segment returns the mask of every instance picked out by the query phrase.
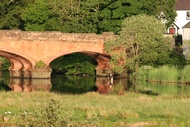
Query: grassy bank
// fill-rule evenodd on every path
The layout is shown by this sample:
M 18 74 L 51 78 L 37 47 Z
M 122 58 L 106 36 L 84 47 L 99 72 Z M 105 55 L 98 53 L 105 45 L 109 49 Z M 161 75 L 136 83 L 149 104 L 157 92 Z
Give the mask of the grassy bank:
M 180 95 L 182 96 L 166 95 L 152 96 L 138 93 L 126 92 L 124 96 L 114 95 L 101 95 L 95 92 L 78 95 L 64 95 L 51 93 L 39 92 L 26 93 L 6 92 L 0 92 L 0 101 L 3 103 L 0 103 L 0 125 L 5 125 L 12 126 L 10 125 L 28 126 L 26 125 L 35 126 L 61 126 L 84 127 L 100 127 L 133 126 L 137 125 L 150 126 L 150 125 L 155 126 L 190 126 L 190 122 L 188 121 L 190 117 L 189 111 L 190 99 L 190 95 Z

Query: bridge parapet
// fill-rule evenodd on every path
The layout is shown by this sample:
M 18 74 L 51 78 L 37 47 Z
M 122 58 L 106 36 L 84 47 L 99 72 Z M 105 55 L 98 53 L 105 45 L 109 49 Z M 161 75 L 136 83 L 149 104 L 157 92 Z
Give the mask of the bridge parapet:
M 0 34 L 1 40 L 24 40 L 33 42 L 38 41 L 43 41 L 50 42 L 48 41 L 65 42 L 85 42 L 91 42 L 89 43 L 96 42 L 102 42 L 107 40 L 115 36 L 112 32 L 107 32 L 102 34 L 88 33 L 66 33 L 50 31 L 42 32 L 33 32 L 29 31 L 11 30 L 0 30 Z

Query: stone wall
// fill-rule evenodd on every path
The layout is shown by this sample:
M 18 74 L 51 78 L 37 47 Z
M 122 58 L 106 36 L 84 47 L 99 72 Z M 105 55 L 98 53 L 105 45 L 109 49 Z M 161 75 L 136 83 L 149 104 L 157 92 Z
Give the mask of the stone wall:
M 0 30 L 0 35 L 1 39 L 2 39 L 19 40 L 36 41 L 47 41 L 45 42 L 53 41 L 58 41 L 62 42 L 66 41 L 79 42 L 81 41 L 86 42 L 93 42 L 91 41 L 99 42 L 103 40 L 108 40 L 106 39 L 113 38 L 115 36 L 114 33 L 110 32 L 106 32 L 102 34 L 88 33 L 66 33 L 50 31 L 46 32 L 32 32 L 16 30 Z

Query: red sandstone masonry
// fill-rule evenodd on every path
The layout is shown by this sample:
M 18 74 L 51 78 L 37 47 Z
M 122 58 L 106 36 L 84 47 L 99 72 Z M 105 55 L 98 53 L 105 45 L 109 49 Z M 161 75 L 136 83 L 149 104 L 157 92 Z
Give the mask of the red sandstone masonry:
M 18 40 L 34 41 L 44 41 L 48 42 L 53 41 L 66 42 L 64 41 L 81 42 L 98 42 L 96 43 L 103 41 L 108 40 L 106 39 L 114 37 L 114 34 L 109 32 L 108 33 L 104 33 L 100 35 L 93 33 L 70 33 L 52 32 L 28 32 L 13 30 L 0 30 L 0 36 L 2 39 L 11 40 L 15 40 L 20 41 Z
M 115 38 L 113 33 L 106 33 L 99 35 L 93 33 L 87 34 L 80 33 L 78 34 L 72 33 L 50 32 L 28 32 L 13 30 L 0 30 L 0 56 L 3 56 L 7 58 L 12 62 L 12 66 L 11 69 L 14 70 L 21 70 L 28 71 L 34 69 L 35 63 L 41 60 L 48 66 L 49 66 L 50 62 L 59 57 L 64 55 L 69 54 L 76 52 L 80 52 L 85 53 L 93 57 L 97 60 L 98 64 L 98 69 L 101 69 L 106 68 L 108 60 L 109 59 L 107 54 L 105 54 L 104 49 L 104 42 L 111 38 Z M 99 57 L 97 58 L 94 57 L 98 55 Z

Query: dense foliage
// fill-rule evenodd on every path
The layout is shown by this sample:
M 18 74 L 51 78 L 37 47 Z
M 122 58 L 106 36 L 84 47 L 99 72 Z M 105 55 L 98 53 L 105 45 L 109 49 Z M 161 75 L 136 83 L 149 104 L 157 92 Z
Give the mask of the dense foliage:
M 53 70 L 54 73 L 58 73 L 68 75 L 72 75 L 70 74 L 77 75 L 95 75 L 95 68 L 97 65 L 96 61 L 92 58 L 85 55 L 81 53 L 74 53 L 72 54 L 63 56 L 54 60 L 55 61 L 52 61 L 50 65 Z
M 0 68 L 0 69 L 4 70 L 8 70 L 11 65 L 12 64 L 8 61 L 9 60 L 5 58 L 0 56 L 0 63 L 2 64 Z
M 0 29 L 18 29 L 22 28 L 23 22 L 21 19 L 21 14 L 24 8 L 26 8 L 29 4 L 33 3 L 34 0 L 0 0 Z
M 21 18 L 24 22 L 24 29 L 26 30 L 39 31 L 43 31 L 47 30 L 47 25 L 46 25 L 48 21 L 49 17 L 50 19 L 51 12 L 48 8 L 48 6 L 45 2 L 45 0 L 36 0 L 34 4 L 30 4 L 23 12 L 22 11 Z
M 116 40 L 106 43 L 107 50 L 112 56 L 112 65 L 115 70 L 113 70 L 120 73 L 125 70 L 126 70 L 130 72 L 136 72 L 140 65 L 149 65 L 154 66 L 166 64 L 177 64 L 177 62 L 182 62 L 177 59 L 173 61 L 173 57 L 174 58 L 172 54 L 176 54 L 177 53 L 172 51 L 172 42 L 169 38 L 165 39 L 164 40 L 163 34 L 165 27 L 160 21 L 153 16 L 149 16 L 144 14 L 142 15 L 134 16 L 127 18 L 123 21 L 122 28 L 121 32 L 120 32 L 118 37 Z
M 160 17 L 158 18 L 162 20 L 161 21 L 165 23 L 166 27 L 169 27 L 174 20 L 175 20 L 176 14 L 174 7 L 174 6 L 176 2 L 176 0 L 156 0 L 158 1 L 152 0 L 141 0 L 143 1 L 147 1 L 145 2 L 144 2 L 144 6 L 142 6 L 143 9 L 145 14 L 150 15 L 152 15 L 156 17 Z
M 174 8 L 176 0 L 160 0 L 155 2 L 154 0 L 116 0 L 118 1 L 112 0 L 1 0 L 0 5 L 0 29 L 19 29 L 26 30 L 45 31 L 43 30 L 54 31 L 73 32 L 77 33 L 81 32 L 85 33 L 90 32 L 101 33 L 107 31 L 111 31 L 117 33 L 121 28 L 122 20 L 128 17 L 135 15 L 142 14 L 153 15 L 157 17 L 158 19 L 167 20 L 166 24 L 170 25 L 175 18 L 176 14 Z

